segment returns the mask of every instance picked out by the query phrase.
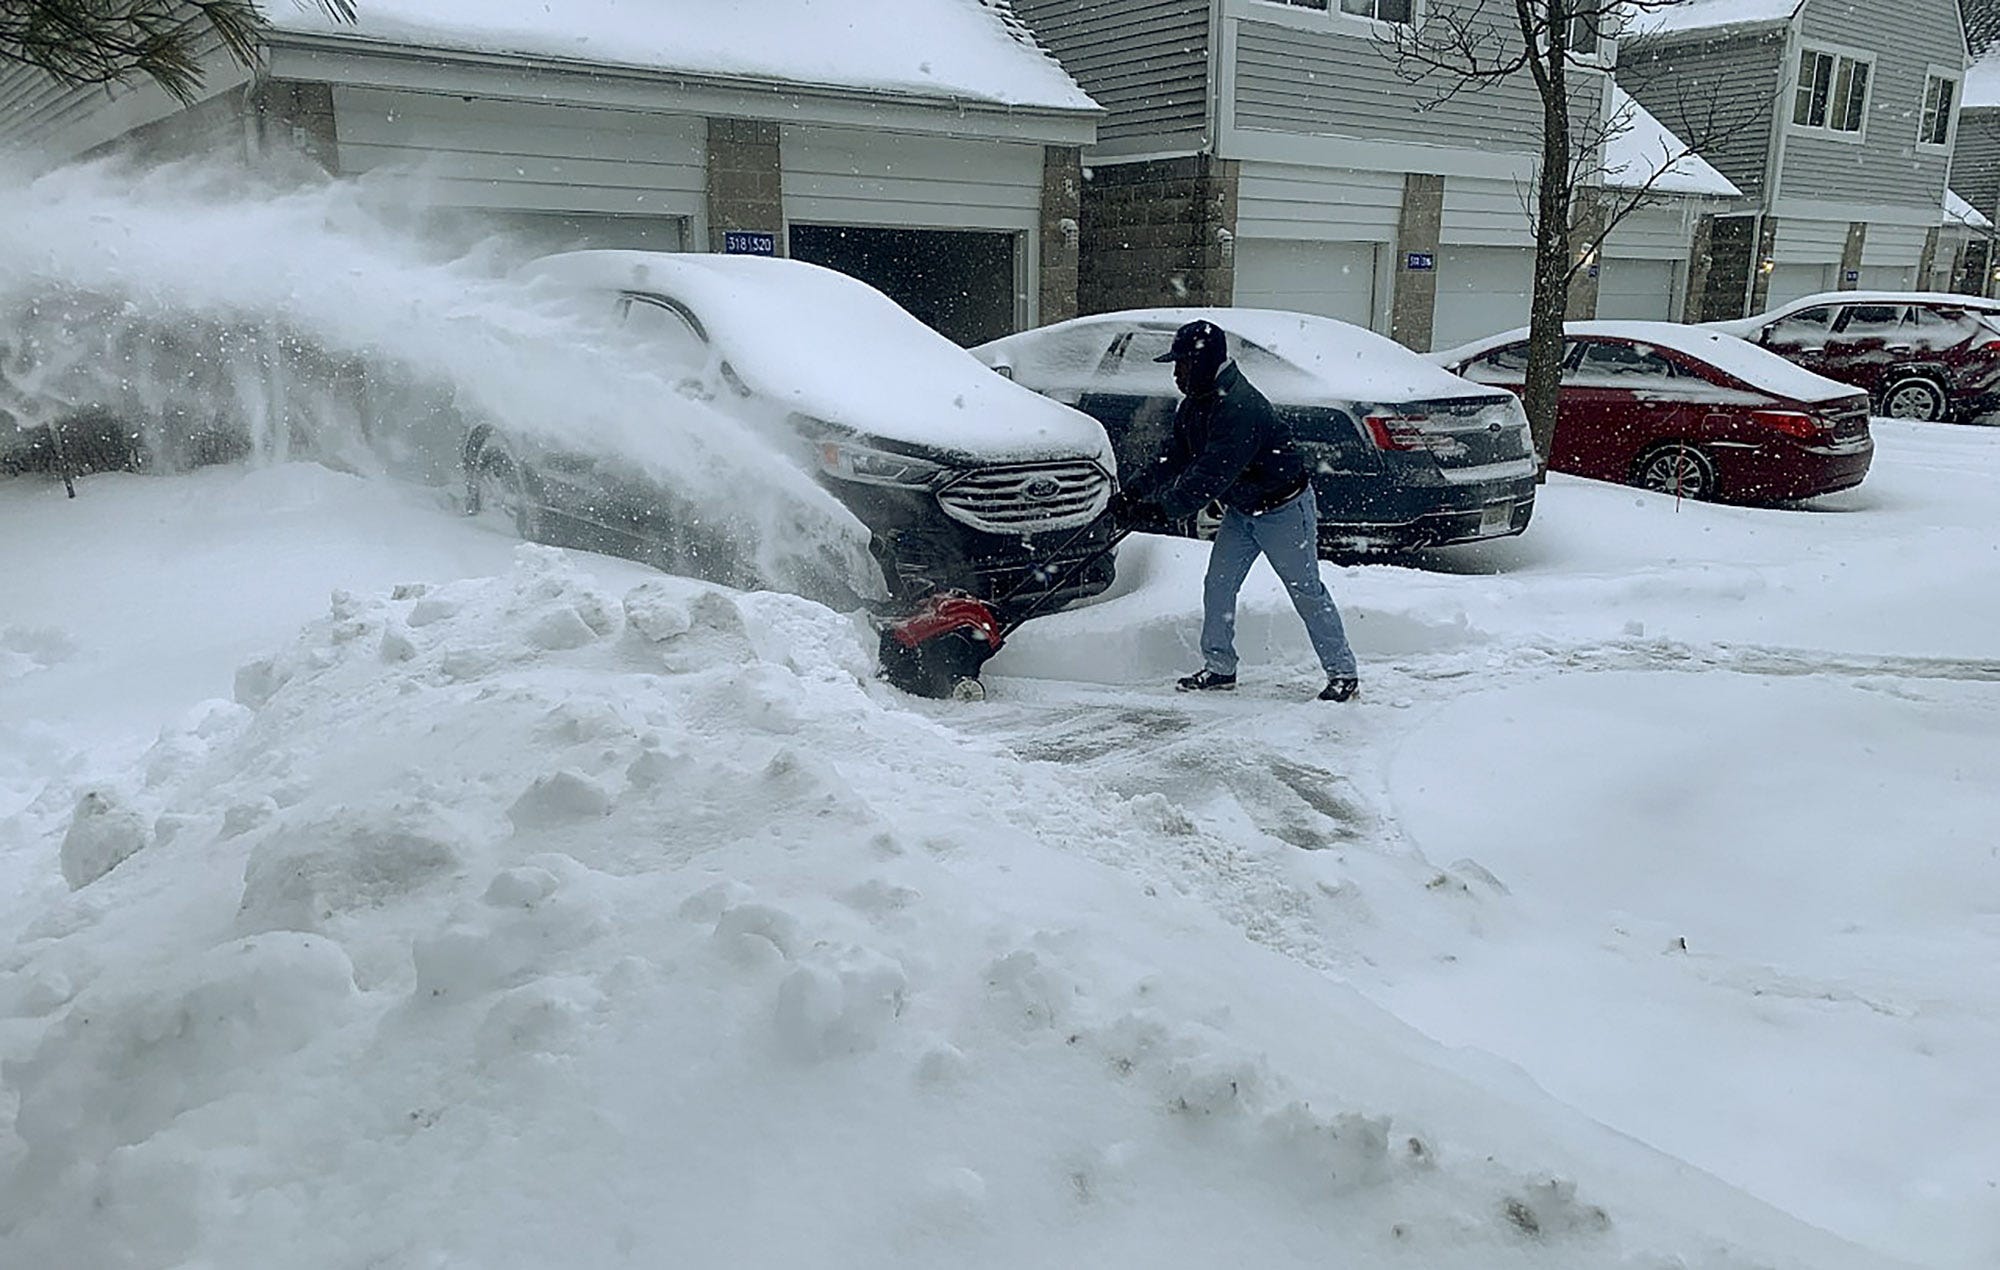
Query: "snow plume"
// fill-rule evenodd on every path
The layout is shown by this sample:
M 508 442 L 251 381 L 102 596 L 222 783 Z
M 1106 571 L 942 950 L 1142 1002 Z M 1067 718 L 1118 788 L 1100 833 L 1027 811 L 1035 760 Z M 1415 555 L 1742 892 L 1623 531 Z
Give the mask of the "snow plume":
M 307 456 L 346 469 L 455 485 L 465 431 L 479 422 L 589 455 L 604 471 L 643 480 L 665 491 L 677 520 L 704 527 L 704 554 L 687 569 L 738 585 L 789 590 L 837 601 L 871 585 L 863 529 L 781 451 L 779 434 L 747 428 L 671 378 L 609 321 L 511 283 L 504 269 L 519 249 L 496 238 L 459 252 L 417 229 L 437 219 L 409 206 L 407 182 L 392 201 L 364 183 L 191 163 L 144 170 L 107 160 L 29 178 L 0 164 L 0 318 L 0 435 L 67 420 L 86 450 L 136 432 L 150 461 L 172 468 L 247 457 L 260 462 Z

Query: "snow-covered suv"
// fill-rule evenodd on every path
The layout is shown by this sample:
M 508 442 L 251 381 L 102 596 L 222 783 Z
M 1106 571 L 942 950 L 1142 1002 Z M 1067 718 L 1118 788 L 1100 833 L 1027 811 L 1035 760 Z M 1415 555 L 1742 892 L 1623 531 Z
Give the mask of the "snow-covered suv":
M 969 354 L 860 281 L 821 267 L 787 259 L 688 253 L 577 251 L 543 258 L 524 267 L 524 280 L 577 293 L 633 334 L 666 373 L 693 384 L 708 403 L 754 422 L 782 420 L 786 446 L 865 526 L 890 591 L 903 598 L 950 586 L 990 600 L 1044 596 L 1060 602 L 1100 592 L 1113 580 L 1110 559 L 1075 568 L 1105 543 L 1111 530 L 1104 516 L 1117 471 L 1111 445 L 1097 421 L 992 374 Z M 654 483 L 607 476 L 603 465 L 532 436 L 509 435 L 481 423 L 466 435 L 463 459 L 472 509 L 498 504 L 512 513 L 523 535 L 659 561 L 688 540 L 673 492 Z

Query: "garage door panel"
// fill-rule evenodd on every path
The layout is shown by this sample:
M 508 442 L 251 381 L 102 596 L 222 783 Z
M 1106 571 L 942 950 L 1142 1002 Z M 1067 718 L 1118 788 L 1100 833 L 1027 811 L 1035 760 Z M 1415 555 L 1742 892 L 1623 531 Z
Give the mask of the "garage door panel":
M 1460 247 L 1443 249 L 1436 258 L 1437 282 L 1432 348 L 1445 349 L 1528 324 L 1533 272 L 1533 252 L 1512 247 Z
M 1323 243 L 1294 240 L 1254 239 L 1237 242 L 1234 302 L 1240 307 L 1270 308 L 1333 318 L 1370 328 L 1375 312 L 1376 245 L 1372 243 Z
M 1672 320 L 1677 282 L 1675 267 L 1672 261 L 1606 258 L 1600 267 L 1597 317 L 1608 320 Z
M 1770 279 L 1765 307 L 1767 311 L 1804 296 L 1833 289 L 1830 277 L 1834 268 L 1824 264 L 1780 264 L 1774 266 Z

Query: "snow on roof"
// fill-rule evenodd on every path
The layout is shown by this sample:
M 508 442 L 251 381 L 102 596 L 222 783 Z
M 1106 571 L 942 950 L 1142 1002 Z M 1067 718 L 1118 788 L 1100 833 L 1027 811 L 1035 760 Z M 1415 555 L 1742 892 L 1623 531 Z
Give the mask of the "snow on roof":
M 1946 189 L 1943 207 L 1945 225 L 1961 225 L 1980 230 L 1991 230 L 1995 225 L 1990 219 L 1953 191 Z
M 526 265 L 521 276 L 583 289 L 660 295 L 680 302 L 700 320 L 714 346 L 738 376 L 766 399 L 843 428 L 901 444 L 995 460 L 1035 460 L 1087 456 L 1112 466 L 1111 448 L 1101 426 L 1089 417 L 1008 381 L 865 283 L 820 266 L 784 258 L 604 250 L 561 253 Z
M 1622 127 L 1607 139 L 1605 149 L 1605 184 L 1614 188 L 1637 189 L 1647 187 L 1659 192 L 1723 198 L 1741 197 L 1739 189 L 1616 84 L 1607 82 L 1608 104 L 1613 120 Z
M 2000 46 L 1996 46 L 1979 59 L 1967 70 L 1962 87 L 1961 108 L 1988 108 L 2000 106 Z
M 340 25 L 314 7 L 270 6 L 270 22 L 277 30 L 484 53 L 520 54 L 581 62 L 947 97 L 1057 110 L 1095 110 L 1095 104 L 1028 32 L 1005 0 L 721 0 L 399 0 L 365 0 L 354 25 Z
M 1636 36 L 1668 34 L 1765 25 L 1790 21 L 1801 6 L 1803 0 L 1678 0 L 1674 3 L 1634 15 L 1627 24 L 1626 34 Z
M 1715 367 L 1748 384 L 1799 401 L 1824 401 L 1857 395 L 1857 388 L 1812 373 L 1727 331 L 1669 322 L 1627 320 L 1565 322 L 1564 333 L 1570 337 L 1604 337 L 1629 340 L 1666 348 Z M 1528 339 L 1526 327 L 1491 336 L 1450 351 L 1431 355 L 1441 365 L 1456 365 L 1489 350 Z

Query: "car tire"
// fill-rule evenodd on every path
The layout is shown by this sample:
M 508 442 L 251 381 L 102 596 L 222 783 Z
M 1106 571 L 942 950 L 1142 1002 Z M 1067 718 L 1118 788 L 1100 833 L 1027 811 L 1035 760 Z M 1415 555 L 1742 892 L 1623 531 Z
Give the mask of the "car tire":
M 1708 500 L 1717 497 L 1718 487 L 1715 465 L 1711 457 L 1698 447 L 1684 442 L 1671 442 L 1653 447 L 1642 454 L 1634 465 L 1633 483 L 1643 488 L 1688 499 Z
M 1948 416 L 1949 398 L 1945 388 L 1932 377 L 1912 375 L 1893 380 L 1884 389 L 1881 398 L 1881 411 L 1885 417 L 1926 422 L 1940 422 Z
M 543 523 L 542 510 L 536 495 L 539 485 L 532 470 L 517 458 L 504 442 L 496 437 L 487 437 L 468 461 L 467 479 L 468 515 L 491 516 L 511 525 L 524 540 L 538 541 L 542 538 Z

